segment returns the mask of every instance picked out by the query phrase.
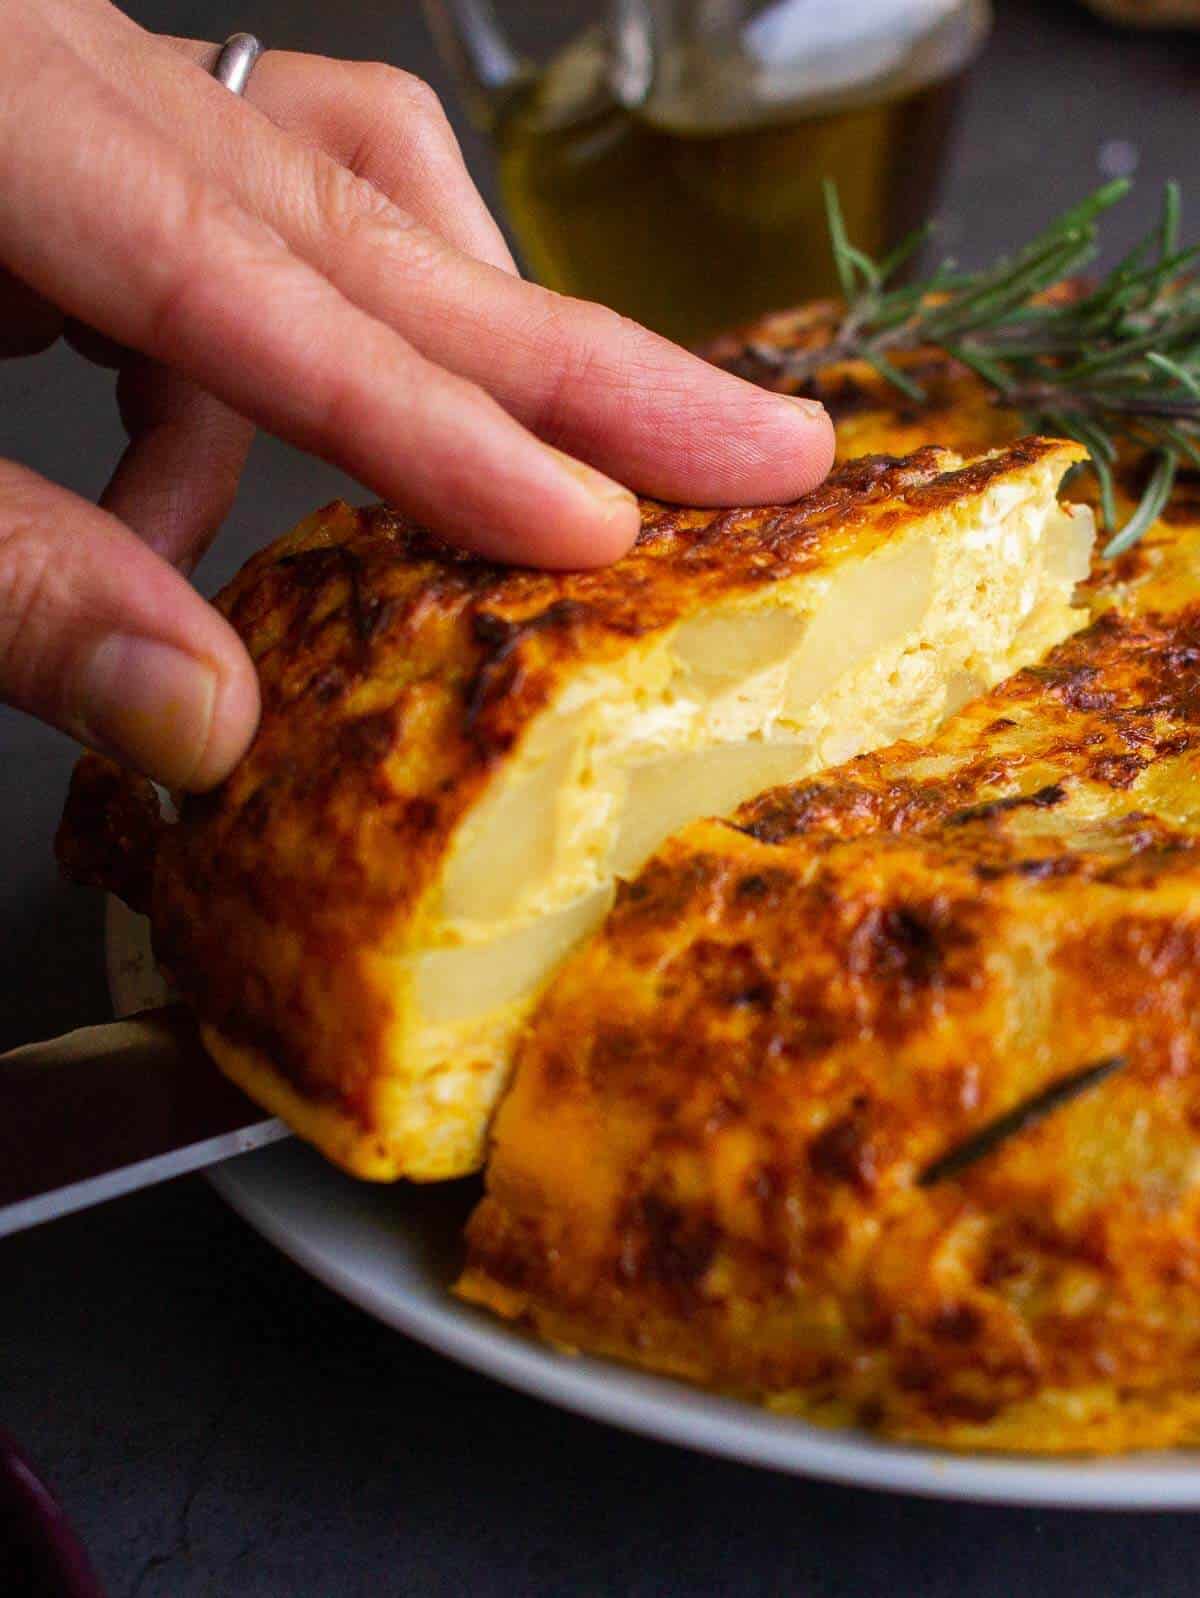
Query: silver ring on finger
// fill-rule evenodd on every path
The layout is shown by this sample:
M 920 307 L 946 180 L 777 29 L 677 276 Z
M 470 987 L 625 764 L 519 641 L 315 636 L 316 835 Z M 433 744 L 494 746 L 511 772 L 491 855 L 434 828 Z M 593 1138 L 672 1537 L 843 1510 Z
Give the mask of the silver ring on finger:
M 212 76 L 238 97 L 243 95 L 255 66 L 264 52 L 264 47 L 256 37 L 249 33 L 239 32 L 230 36 L 220 48 L 211 70 Z

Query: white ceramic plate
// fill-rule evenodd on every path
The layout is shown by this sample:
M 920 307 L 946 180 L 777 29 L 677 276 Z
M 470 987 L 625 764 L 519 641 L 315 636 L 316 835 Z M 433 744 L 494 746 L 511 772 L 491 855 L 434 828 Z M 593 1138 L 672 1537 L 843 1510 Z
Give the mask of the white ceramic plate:
M 217 1191 L 260 1233 L 323 1283 L 384 1322 L 461 1363 L 544 1400 L 628 1429 L 747 1463 L 855 1485 L 948 1498 L 1033 1505 L 1163 1509 L 1200 1507 L 1200 1454 L 1138 1455 L 1103 1461 L 1041 1461 L 989 1456 L 966 1457 L 885 1443 L 862 1434 L 830 1432 L 603 1361 L 557 1354 L 485 1314 L 457 1302 L 447 1291 L 457 1269 L 461 1228 L 479 1190 L 475 1181 L 432 1187 L 379 1187 L 353 1181 L 300 1143 L 286 1142 L 227 1162 L 210 1174 Z M 108 970 L 114 1003 L 119 1013 L 162 1002 L 165 992 L 150 955 L 146 923 L 113 900 L 108 921 Z

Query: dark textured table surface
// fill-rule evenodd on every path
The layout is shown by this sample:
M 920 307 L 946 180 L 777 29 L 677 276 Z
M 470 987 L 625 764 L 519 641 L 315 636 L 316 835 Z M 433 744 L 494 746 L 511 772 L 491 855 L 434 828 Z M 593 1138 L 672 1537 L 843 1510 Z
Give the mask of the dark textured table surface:
M 1091 1593 L 1097 1598 L 1163 1598 L 1195 1591 L 1198 1523 L 1181 1514 L 1143 1517 L 960 1507 L 823 1486 L 687 1454 L 542 1407 L 430 1355 L 330 1296 L 252 1235 L 197 1177 L 1 1242 L 0 1422 L 22 1439 L 59 1492 L 113 1597 L 391 1598 L 393 1594 L 810 1594 L 830 1598 Z M 998 28 L 970 92 L 942 208 L 960 256 L 975 260 L 1032 230 L 1099 177 L 1101 165 L 1137 156 L 1142 187 L 1115 231 L 1117 244 L 1150 215 L 1161 178 L 1177 174 L 1200 202 L 1195 176 L 1200 38 L 1118 35 L 1069 3 L 1001 3 Z M 0 709 L 0 1049 L 106 1016 L 99 898 L 59 885 L 50 856 L 51 837 L 73 753 L 66 740 Z M 139 0 L 131 9 L 151 27 L 214 38 L 246 26 L 274 45 L 395 61 L 449 89 L 432 58 L 415 1 Z M 0 368 L 0 449 L 89 495 L 98 492 L 120 443 L 106 377 L 60 352 Z M 228 532 L 200 575 L 211 586 L 258 544 L 346 486 L 331 469 L 260 440 Z M 465 134 L 466 154 L 490 195 L 485 149 Z

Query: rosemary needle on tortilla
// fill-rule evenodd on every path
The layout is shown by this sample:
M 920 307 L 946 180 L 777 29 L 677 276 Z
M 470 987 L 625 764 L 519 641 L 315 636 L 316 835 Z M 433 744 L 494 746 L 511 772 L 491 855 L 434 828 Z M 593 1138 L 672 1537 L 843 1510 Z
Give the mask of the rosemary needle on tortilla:
M 926 1187 L 957 1176 L 1013 1137 L 1107 1078 L 1126 1064 L 1123 1056 L 1112 1056 L 1057 1079 L 1036 1094 L 1001 1115 L 926 1166 L 917 1179 L 917 1186 Z

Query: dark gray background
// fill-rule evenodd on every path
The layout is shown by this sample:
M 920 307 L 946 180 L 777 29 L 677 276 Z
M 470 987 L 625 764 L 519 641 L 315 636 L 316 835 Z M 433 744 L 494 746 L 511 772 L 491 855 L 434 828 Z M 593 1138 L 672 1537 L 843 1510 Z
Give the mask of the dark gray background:
M 1142 1598 L 1196 1592 L 1196 1538 L 1190 1518 L 1023 1512 L 929 1504 L 783 1479 L 621 1435 L 506 1392 L 385 1331 L 302 1276 L 245 1229 L 195 1178 L 0 1244 L 4 1288 L 0 1414 L 53 1480 L 115 1597 L 391 1598 L 392 1594 L 722 1594 L 990 1598 L 1088 1591 L 1098 1598 Z M 1134 146 L 1141 188 L 1113 229 L 1114 250 L 1150 218 L 1162 178 L 1179 175 L 1194 202 L 1200 37 L 1118 34 L 1066 1 L 1000 0 L 998 29 L 971 87 L 942 208 L 960 257 L 976 261 L 1026 235 L 1100 178 L 1106 142 Z M 73 752 L 65 739 L 0 709 L 0 1049 L 106 1015 L 99 898 L 58 884 L 49 848 Z M 129 8 L 150 27 L 215 39 L 246 26 L 275 46 L 390 60 L 428 77 L 450 99 L 413 0 L 219 0 L 141 0 Z M 90 496 L 99 491 L 121 443 L 106 376 L 60 351 L 0 368 L 0 449 Z M 200 576 L 214 585 L 258 545 L 337 492 L 357 492 L 329 468 L 260 439 L 229 529 Z M 466 155 L 491 197 L 485 148 L 466 132 Z

